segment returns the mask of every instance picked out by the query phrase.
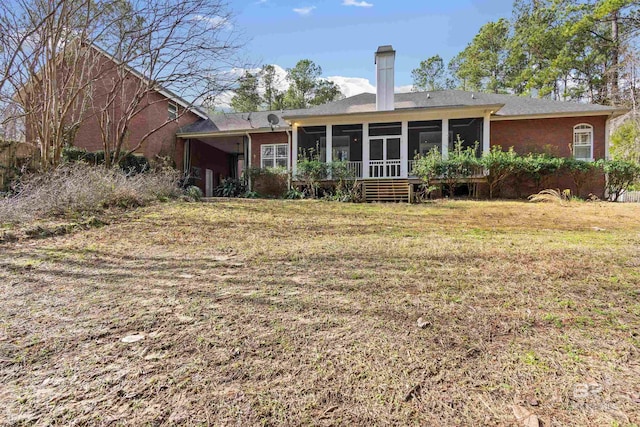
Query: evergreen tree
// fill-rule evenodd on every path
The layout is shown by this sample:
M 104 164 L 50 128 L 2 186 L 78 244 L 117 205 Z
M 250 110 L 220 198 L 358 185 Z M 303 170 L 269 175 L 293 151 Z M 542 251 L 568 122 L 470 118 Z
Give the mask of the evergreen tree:
M 441 90 L 446 87 L 446 71 L 442 57 L 439 55 L 435 55 L 425 60 L 421 61 L 419 67 L 413 70 L 411 74 L 412 75 L 413 83 L 412 91 L 428 91 Z
M 239 85 L 231 101 L 231 108 L 236 112 L 244 112 L 259 111 L 261 104 L 261 98 L 258 92 L 258 77 L 247 70 L 244 75 L 239 80 Z

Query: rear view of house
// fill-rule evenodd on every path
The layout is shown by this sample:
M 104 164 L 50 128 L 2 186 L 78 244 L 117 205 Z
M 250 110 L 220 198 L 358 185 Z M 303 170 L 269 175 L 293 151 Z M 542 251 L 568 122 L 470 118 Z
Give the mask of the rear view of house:
M 296 176 L 298 159 L 314 156 L 324 162 L 344 161 L 355 177 L 371 188 L 390 181 L 406 184 L 420 182 L 411 173 L 416 154 L 425 154 L 436 147 L 445 159 L 458 141 L 464 147 L 477 147 L 478 156 L 488 152 L 492 146 L 512 147 L 520 154 L 543 153 L 589 161 L 608 158 L 610 120 L 626 111 L 612 107 L 496 94 L 448 90 L 394 94 L 394 65 L 396 52 L 389 46 L 381 46 L 375 53 L 377 94 L 365 93 L 305 110 L 224 114 L 199 121 L 180 130 L 178 135 L 190 149 L 185 154 L 184 167 L 195 171 L 200 186 L 209 193 L 222 176 L 237 176 L 243 167 L 284 167 Z M 268 120 L 269 114 L 276 115 L 280 124 L 274 127 Z M 476 178 L 481 180 L 483 171 L 479 170 Z M 214 179 L 206 181 L 208 173 Z

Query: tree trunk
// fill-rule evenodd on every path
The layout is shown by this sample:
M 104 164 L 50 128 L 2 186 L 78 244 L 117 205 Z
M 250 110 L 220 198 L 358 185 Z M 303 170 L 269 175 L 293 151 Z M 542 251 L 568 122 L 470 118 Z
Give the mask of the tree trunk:
M 612 105 L 619 105 L 619 54 L 619 31 L 618 24 L 619 12 L 615 11 L 612 15 L 611 29 L 612 33 L 611 65 L 611 90 L 610 97 Z

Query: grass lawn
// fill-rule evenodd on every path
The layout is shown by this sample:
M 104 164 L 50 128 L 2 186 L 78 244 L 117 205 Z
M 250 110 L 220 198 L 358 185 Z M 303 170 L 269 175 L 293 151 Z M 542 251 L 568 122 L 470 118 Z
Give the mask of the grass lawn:
M 514 202 L 444 202 L 426 205 L 352 204 L 306 201 L 246 201 L 158 204 L 126 215 L 114 224 L 69 235 L 0 245 L 0 421 L 10 425 L 90 424 L 141 425 L 523 425 L 532 413 L 546 426 L 567 425 L 627 426 L 640 424 L 640 205 L 579 202 L 568 206 Z

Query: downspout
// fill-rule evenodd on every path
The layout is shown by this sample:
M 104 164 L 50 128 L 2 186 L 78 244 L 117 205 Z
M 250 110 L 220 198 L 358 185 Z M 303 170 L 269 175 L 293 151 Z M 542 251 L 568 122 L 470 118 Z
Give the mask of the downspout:
M 286 129 L 287 137 L 288 141 L 289 155 L 289 162 L 293 162 L 292 157 L 291 151 L 292 153 L 292 146 L 291 148 L 292 143 L 292 139 L 290 130 Z M 288 185 L 289 189 L 291 188 L 292 184 L 292 171 L 291 164 L 288 169 L 289 169 L 288 178 Z
M 250 192 L 251 190 L 252 192 L 252 184 L 251 175 L 252 161 L 251 152 L 252 144 L 252 140 L 251 136 L 249 132 L 246 132 L 247 142 L 248 140 L 247 147 L 248 164 L 247 173 L 247 186 Z

